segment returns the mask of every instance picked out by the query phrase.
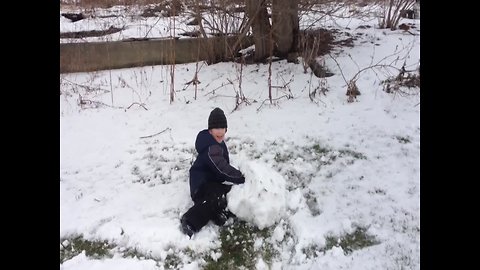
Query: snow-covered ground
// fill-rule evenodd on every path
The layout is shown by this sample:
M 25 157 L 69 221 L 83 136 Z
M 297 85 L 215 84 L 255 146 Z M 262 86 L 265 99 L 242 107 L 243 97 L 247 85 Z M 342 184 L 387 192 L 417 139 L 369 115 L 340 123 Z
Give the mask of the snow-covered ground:
M 225 250 L 225 234 L 240 233 L 232 219 L 224 229 L 210 223 L 190 239 L 179 230 L 179 217 L 193 204 L 189 196 L 188 171 L 196 155 L 194 145 L 197 133 L 207 127 L 208 115 L 213 108 L 220 107 L 226 112 L 228 123 L 227 141 L 231 163 L 246 174 L 246 184 L 233 187 L 229 197 L 229 208 L 248 223 L 254 254 L 252 262 L 256 269 L 381 269 L 420 269 L 420 99 L 418 87 L 386 94 L 380 81 L 398 74 L 396 70 L 379 66 L 361 72 L 356 83 L 361 93 L 354 102 L 347 102 L 345 79 L 350 80 L 359 70 L 377 64 L 418 69 L 420 56 L 420 37 L 401 30 L 377 29 L 378 20 L 338 19 L 331 21 L 324 19 L 318 25 L 335 27 L 356 37 L 353 47 L 335 48 L 333 53 L 320 59 L 335 76 L 322 79 L 304 73 L 302 65 L 280 61 L 272 63 L 272 85 L 273 105 L 268 102 L 268 64 L 254 64 L 243 67 L 240 86 L 240 65 L 235 63 L 199 64 L 197 100 L 193 85 L 186 85 L 195 75 L 196 63 L 175 65 L 175 101 L 170 103 L 170 66 L 152 66 L 84 73 L 61 74 L 60 117 L 60 227 L 61 249 L 76 253 L 59 265 L 61 269 L 165 269 L 169 264 L 181 269 L 201 269 L 212 260 L 220 261 Z M 106 241 L 113 246 L 108 256 L 100 258 L 72 251 L 72 239 L 78 236 L 87 241 Z M 235 97 L 240 87 L 248 102 L 235 109 Z M 60 29 L 86 29 L 89 25 L 77 25 L 61 20 Z M 401 23 L 411 23 L 413 33 L 420 33 L 420 20 L 403 19 Z M 322 86 L 328 89 L 324 94 L 318 91 L 311 101 L 308 94 Z M 148 18 L 137 25 L 147 25 L 159 19 Z M 265 250 L 273 250 L 275 256 L 265 256 Z M 135 249 L 136 258 L 125 255 Z

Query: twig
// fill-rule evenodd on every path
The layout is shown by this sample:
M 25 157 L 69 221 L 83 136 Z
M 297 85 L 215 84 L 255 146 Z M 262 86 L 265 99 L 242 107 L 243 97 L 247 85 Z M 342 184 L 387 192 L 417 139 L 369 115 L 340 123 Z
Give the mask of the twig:
M 79 93 L 79 99 L 78 104 L 82 109 L 84 108 L 83 105 L 89 105 L 93 104 L 97 109 L 99 105 L 100 106 L 104 106 L 113 108 L 118 109 L 125 109 L 122 107 L 109 105 L 105 103 L 98 101 L 94 101 L 86 99 L 83 99 L 81 95 Z
M 163 18 L 163 16 L 159 16 L 159 17 L 156 22 L 152 25 L 151 24 L 150 30 L 149 28 L 144 37 L 145 38 L 149 37 L 148 36 L 148 35 L 153 28 L 154 27 L 156 26 L 159 21 Z
M 140 137 L 140 139 L 149 138 L 156 136 L 163 133 L 164 132 L 168 130 L 170 130 L 172 129 L 168 127 L 168 128 L 165 129 L 155 134 L 147 136 Z
M 126 110 L 131 109 L 129 108 L 136 104 L 137 105 L 141 106 L 142 107 L 146 110 L 148 111 L 148 110 L 144 105 L 143 103 L 141 104 L 137 102 L 134 102 L 126 108 Z
M 336 59 L 330 54 L 328 55 L 334 60 L 337 65 L 344 80 L 347 85 L 348 85 L 348 83 L 343 73 L 342 69 Z
M 248 100 L 243 93 L 242 88 L 243 64 L 244 66 L 244 58 L 242 55 L 240 63 L 240 69 L 237 76 L 239 83 L 238 88 L 240 89 L 237 91 L 235 90 L 235 86 L 231 80 L 227 79 L 232 85 L 235 92 L 236 92 L 235 103 L 235 107 L 232 111 L 232 113 L 238 109 L 242 103 L 244 103 L 248 105 L 252 104 Z M 234 65 L 238 72 L 237 65 L 237 64 Z
M 205 96 L 206 96 L 210 94 L 215 94 L 215 91 L 223 87 L 231 84 L 233 85 L 233 84 L 232 80 L 228 79 L 226 79 L 230 82 L 225 84 L 222 81 L 222 84 L 209 92 L 204 95 Z M 235 79 L 234 81 L 236 81 Z
M 90 91 L 100 91 L 109 92 L 109 90 L 100 88 L 101 87 L 95 88 L 91 87 L 74 82 L 71 81 L 65 78 L 62 78 L 62 80 L 67 82 L 73 85 L 75 85 L 79 87 L 84 88 L 87 92 Z
M 197 85 L 201 83 L 198 79 L 197 75 L 198 73 L 196 72 L 193 79 L 190 81 L 186 83 L 185 84 L 184 89 L 183 87 L 182 91 L 186 90 L 192 83 L 196 88 L 197 86 Z M 198 60 L 197 62 L 197 67 L 198 65 Z M 196 93 L 196 90 L 195 91 Z M 196 97 L 195 98 L 196 100 Z
M 214 95 L 216 96 L 212 96 L 207 100 L 210 100 L 215 99 L 220 97 L 231 98 L 236 98 L 236 96 L 224 95 Z
M 266 99 L 265 99 L 257 109 L 257 113 L 266 101 L 270 101 L 270 99 L 268 98 Z M 287 97 L 288 100 L 289 95 L 283 95 L 283 96 L 273 99 L 271 99 L 271 101 L 275 101 L 285 97 Z

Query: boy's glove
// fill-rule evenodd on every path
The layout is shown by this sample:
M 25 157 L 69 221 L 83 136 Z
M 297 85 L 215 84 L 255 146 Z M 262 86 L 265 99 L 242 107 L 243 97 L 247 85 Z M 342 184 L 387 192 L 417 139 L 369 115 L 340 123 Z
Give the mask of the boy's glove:
M 240 184 L 243 184 L 245 181 L 245 177 L 243 173 L 241 173 L 241 178 L 242 180 Z

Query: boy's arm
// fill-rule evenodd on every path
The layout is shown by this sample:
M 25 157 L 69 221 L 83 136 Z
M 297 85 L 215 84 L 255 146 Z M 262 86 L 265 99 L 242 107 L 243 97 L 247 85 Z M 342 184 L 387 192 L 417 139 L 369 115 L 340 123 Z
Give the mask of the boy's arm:
M 241 184 L 245 182 L 245 179 L 243 175 L 239 170 L 228 164 L 227 160 L 223 157 L 223 148 L 219 145 L 213 145 L 208 148 L 208 154 L 207 152 L 208 159 L 207 163 L 211 170 L 214 171 L 218 180 L 224 182 L 224 184 Z

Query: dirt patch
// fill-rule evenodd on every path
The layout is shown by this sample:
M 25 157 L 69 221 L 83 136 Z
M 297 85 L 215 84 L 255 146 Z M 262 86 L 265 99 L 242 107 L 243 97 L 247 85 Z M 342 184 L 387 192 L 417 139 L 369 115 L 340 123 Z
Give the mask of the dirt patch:
M 348 33 L 344 33 L 348 36 L 346 39 L 341 39 L 342 34 L 336 29 L 329 30 L 322 28 L 302 31 L 300 35 L 299 50 L 304 62 L 304 68 L 306 73 L 306 65 L 310 68 L 316 77 L 321 78 L 333 76 L 334 74 L 324 67 L 321 62 L 317 61 L 318 57 L 320 57 L 329 54 L 334 47 L 351 46 L 353 47 L 353 38 Z
M 331 51 L 333 42 L 334 43 L 336 30 L 329 30 L 321 28 L 317 29 L 302 31 L 299 38 L 300 42 L 299 47 L 301 51 L 313 51 L 315 56 L 321 56 L 327 54 Z
M 156 4 L 149 7 L 145 8 L 142 14 L 140 15 L 143 17 L 157 17 L 161 16 L 166 17 L 177 16 L 184 11 L 184 7 L 182 5 L 180 1 L 176 0 L 172 1 L 162 1 L 162 3 Z

